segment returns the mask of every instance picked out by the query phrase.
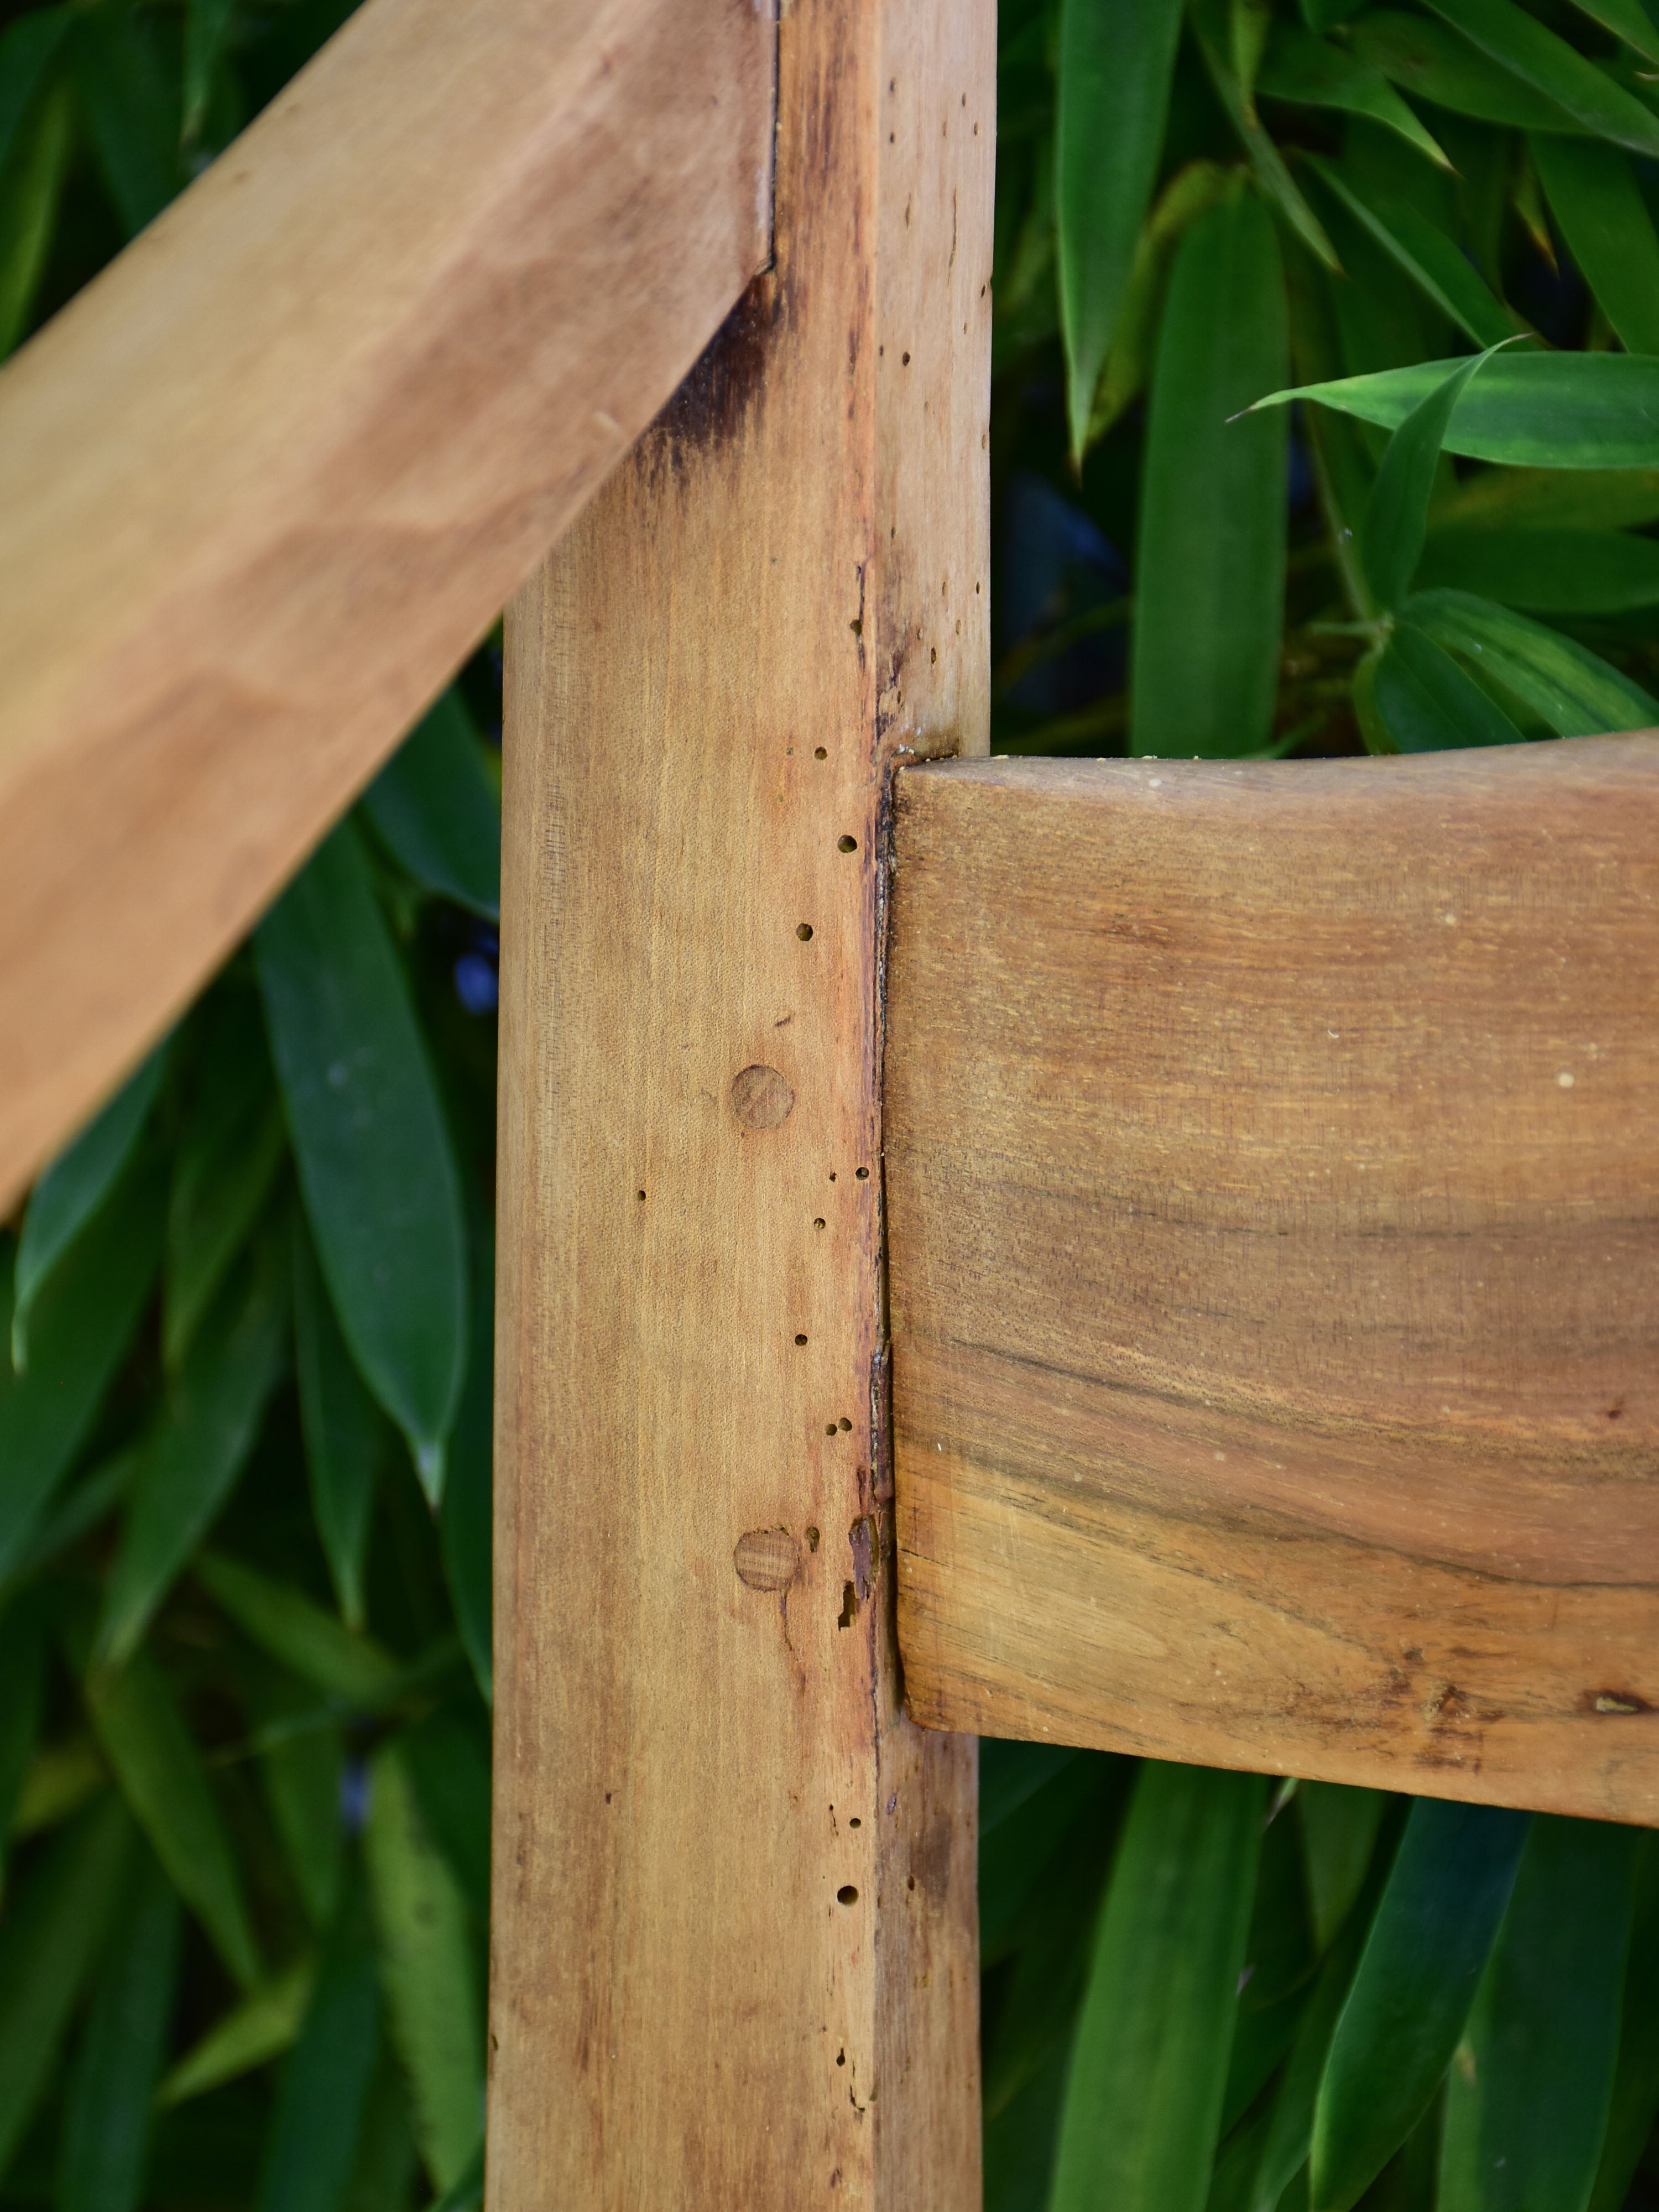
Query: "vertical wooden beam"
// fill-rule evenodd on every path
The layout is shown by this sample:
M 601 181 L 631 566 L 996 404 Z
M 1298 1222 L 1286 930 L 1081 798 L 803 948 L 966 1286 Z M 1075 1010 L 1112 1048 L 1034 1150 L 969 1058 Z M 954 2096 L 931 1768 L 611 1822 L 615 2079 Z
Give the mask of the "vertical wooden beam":
M 497 1737 L 489 2182 L 491 2212 L 830 2205 L 967 2212 L 979 2205 L 973 1743 L 919 1730 L 902 1711 L 892 1631 L 889 1467 L 883 1405 L 878 957 L 884 786 L 896 757 L 984 750 L 988 697 L 986 477 L 994 24 L 992 0 L 797 0 L 781 21 L 775 257 L 678 397 L 509 615 L 498 1429 Z

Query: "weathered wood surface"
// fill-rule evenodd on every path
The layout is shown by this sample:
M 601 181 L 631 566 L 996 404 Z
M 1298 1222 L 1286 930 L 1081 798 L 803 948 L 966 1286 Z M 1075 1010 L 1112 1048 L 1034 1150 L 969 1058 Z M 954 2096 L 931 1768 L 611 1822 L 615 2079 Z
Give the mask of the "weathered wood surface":
M 767 252 L 774 31 L 753 0 L 373 0 L 220 161 L 0 375 L 0 1207 L 189 998 L 494 618 L 501 605 L 672 392 Z
M 900 779 L 887 1061 L 886 1145 L 903 1667 L 911 1710 L 927 1723 L 1651 1822 L 1659 1809 L 1659 737 L 1639 736 L 1364 764 L 994 763 L 908 770 Z
M 899 1705 L 891 1628 L 890 1481 L 882 1455 L 877 838 L 886 768 L 899 755 L 983 750 L 988 686 L 987 431 L 994 22 L 990 0 L 798 0 L 781 21 L 776 256 L 685 388 L 508 613 L 497 1431 L 495 1869 L 489 2185 L 490 2212 L 864 2206 L 884 2212 L 978 2212 L 979 2148 L 974 1745 L 915 1729 Z

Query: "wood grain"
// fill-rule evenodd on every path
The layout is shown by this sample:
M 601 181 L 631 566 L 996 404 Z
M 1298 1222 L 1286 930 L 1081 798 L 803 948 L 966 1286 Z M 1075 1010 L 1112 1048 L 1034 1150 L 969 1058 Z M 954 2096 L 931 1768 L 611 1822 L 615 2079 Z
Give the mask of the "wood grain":
M 754 0 L 372 0 L 219 161 L 5 368 L 0 392 L 0 1207 L 187 1000 L 495 617 L 501 605 L 675 387 L 767 252 L 774 33 Z
M 902 1651 L 910 1708 L 927 1723 L 1629 1820 L 1659 1821 L 1659 737 L 1642 735 L 1393 761 L 1239 764 L 996 763 L 908 770 L 900 777 L 885 1109 Z
M 887 2212 L 978 2212 L 975 1745 L 912 1726 L 897 1699 L 883 1383 L 877 976 L 883 877 L 874 862 L 886 770 L 902 755 L 983 750 L 988 694 L 987 432 L 994 24 L 990 0 L 799 0 L 781 21 L 776 257 L 672 406 L 508 613 L 497 1401 L 496 1717 L 490 2210 L 864 2207 Z

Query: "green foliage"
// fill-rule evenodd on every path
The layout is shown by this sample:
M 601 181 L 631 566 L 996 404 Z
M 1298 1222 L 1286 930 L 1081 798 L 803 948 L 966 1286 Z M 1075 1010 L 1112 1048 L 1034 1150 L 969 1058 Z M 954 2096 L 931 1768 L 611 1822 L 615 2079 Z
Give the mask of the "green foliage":
M 1518 5 L 1516 0 L 1430 0 L 1411 9 L 1304 0 L 1189 0 L 1178 43 L 1163 7 L 1123 12 L 1098 0 L 1008 0 L 1003 9 L 993 441 L 997 574 L 994 750 L 1248 757 L 1504 742 L 1630 726 L 1649 720 L 1659 562 L 1644 483 L 1659 459 L 1659 98 L 1652 86 L 1659 37 L 1644 0 Z M 1254 410 L 1289 414 L 1280 446 L 1255 439 Z M 1411 463 L 1387 441 L 1415 416 Z M 1042 480 L 1064 505 L 1031 497 Z
M 1051 2203 L 1054 2212 L 1109 2206 L 1125 2212 L 1202 2212 L 1219 2130 L 1261 1840 L 1265 1790 L 1261 1778 L 1148 1763 L 1139 1776 L 1104 1896 L 1068 2069 Z
M 259 926 L 254 942 L 261 991 L 313 1238 L 344 1339 L 372 1392 L 407 1437 L 424 1486 L 434 1504 L 441 1495 L 447 1437 L 456 1412 L 465 1356 L 465 1237 L 459 1186 L 440 1097 L 389 926 L 375 897 L 362 842 L 348 822 L 328 836 Z

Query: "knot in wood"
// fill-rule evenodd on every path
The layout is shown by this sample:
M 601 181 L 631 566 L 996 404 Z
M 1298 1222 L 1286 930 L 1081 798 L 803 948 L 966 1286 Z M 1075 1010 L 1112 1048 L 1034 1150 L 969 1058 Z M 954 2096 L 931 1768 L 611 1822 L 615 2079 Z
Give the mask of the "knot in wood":
M 781 1072 L 769 1066 L 756 1064 L 744 1067 L 733 1079 L 731 1088 L 731 1103 L 735 1117 L 746 1127 L 757 1130 L 778 1127 L 789 1116 L 794 1103 L 794 1091 Z
M 799 1549 L 793 1535 L 781 1529 L 755 1529 L 744 1534 L 734 1548 L 733 1561 L 738 1577 L 749 1589 L 777 1592 L 787 1587 L 794 1579 L 799 1563 Z

